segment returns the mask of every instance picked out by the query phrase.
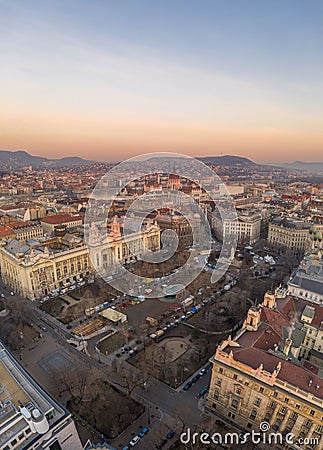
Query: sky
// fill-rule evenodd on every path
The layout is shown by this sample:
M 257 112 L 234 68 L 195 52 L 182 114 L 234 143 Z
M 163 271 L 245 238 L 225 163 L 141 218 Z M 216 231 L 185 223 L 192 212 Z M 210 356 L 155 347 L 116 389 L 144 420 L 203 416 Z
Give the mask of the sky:
M 214 0 L 68 0 L 0 0 L 0 149 L 25 150 L 35 155 L 58 157 L 75 155 L 90 159 L 117 160 L 148 152 L 169 151 L 195 156 L 230 154 L 248 157 L 256 162 L 323 161 L 323 1 L 273 0 L 233 0 L 229 2 Z

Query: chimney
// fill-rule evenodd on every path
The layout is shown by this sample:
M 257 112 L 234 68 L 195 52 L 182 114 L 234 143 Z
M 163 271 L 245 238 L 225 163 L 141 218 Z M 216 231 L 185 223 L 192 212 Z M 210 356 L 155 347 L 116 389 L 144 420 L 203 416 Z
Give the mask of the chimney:
M 285 341 L 283 353 L 284 353 L 287 357 L 289 353 L 292 345 L 292 340 L 289 338 L 288 337 Z

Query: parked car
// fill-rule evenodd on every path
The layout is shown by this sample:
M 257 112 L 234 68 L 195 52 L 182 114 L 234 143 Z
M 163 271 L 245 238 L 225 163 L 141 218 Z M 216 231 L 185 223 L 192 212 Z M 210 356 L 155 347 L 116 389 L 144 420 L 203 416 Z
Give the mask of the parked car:
M 149 429 L 148 427 L 144 427 L 138 435 L 141 439 L 143 437 L 148 433 Z
M 186 383 L 183 389 L 185 391 L 186 391 L 192 386 L 192 382 L 190 381 Z
M 134 447 L 139 442 L 140 438 L 139 436 L 135 436 L 130 442 L 131 443 L 129 443 L 131 447 Z
M 202 376 L 206 373 L 206 369 L 204 368 L 202 368 L 199 373 L 200 376 Z
M 4 298 L 5 296 L 5 294 L 1 293 L 1 297 Z
M 12 290 L 10 293 L 11 296 L 14 296 L 14 292 Z
M 167 434 L 167 439 L 171 439 L 175 434 L 175 431 L 174 430 L 170 430 Z
M 204 396 L 208 391 L 208 388 L 206 387 L 204 387 L 199 393 L 198 395 L 200 398 Z
M 125 445 L 127 446 L 124 446 L 122 450 L 130 450 L 130 446 L 129 445 Z
M 192 378 L 192 382 L 195 383 L 199 380 L 200 376 L 201 375 L 197 374 Z

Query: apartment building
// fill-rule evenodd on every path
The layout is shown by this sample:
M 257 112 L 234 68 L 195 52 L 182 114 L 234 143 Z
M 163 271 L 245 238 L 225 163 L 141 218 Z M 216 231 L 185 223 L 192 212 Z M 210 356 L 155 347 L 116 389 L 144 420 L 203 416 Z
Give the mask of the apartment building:
M 316 253 L 312 253 L 305 256 L 297 270 L 292 275 L 288 283 L 289 292 L 296 297 L 304 299 L 312 303 L 323 305 L 323 251 L 321 250 Z
M 28 374 L 0 341 L 0 450 L 33 450 L 37 448 L 45 450 L 82 450 L 82 445 L 73 420 L 70 413 L 38 385 Z
M 78 215 L 66 214 L 56 214 L 42 218 L 40 222 L 45 234 L 50 237 L 57 229 L 61 230 L 63 226 L 63 228 L 68 229 L 77 227 L 82 226 L 83 222 L 83 216 Z
M 302 359 L 302 353 L 307 334 L 307 323 L 308 311 L 306 302 L 289 297 L 279 298 L 273 293 L 267 293 L 261 305 L 251 307 L 242 328 L 234 338 L 229 337 L 218 346 L 215 354 L 210 360 L 213 366 L 206 411 L 232 423 L 242 430 L 259 432 L 261 422 L 268 422 L 271 432 L 279 432 L 284 436 L 292 432 L 295 436 L 294 444 L 286 444 L 282 441 L 275 444 L 276 449 L 322 449 L 323 417 L 323 389 L 322 370 L 312 362 Z M 297 444 L 297 440 L 307 443 L 305 445 Z
M 214 211 L 208 215 L 211 225 L 212 230 L 215 236 L 219 241 L 223 241 L 226 235 L 233 235 L 237 236 L 238 243 L 243 244 L 252 244 L 256 242 L 260 239 L 261 222 L 262 218 L 260 213 L 253 212 L 238 213 L 238 216 L 234 218 L 230 217 L 221 217 L 218 211 Z
M 268 233 L 268 242 L 275 250 L 283 253 L 288 256 L 293 256 L 299 258 L 303 257 L 306 252 L 310 250 L 311 246 L 311 242 L 309 233 L 311 226 L 309 223 L 297 220 L 285 218 L 278 218 L 273 220 L 273 222 L 269 224 Z

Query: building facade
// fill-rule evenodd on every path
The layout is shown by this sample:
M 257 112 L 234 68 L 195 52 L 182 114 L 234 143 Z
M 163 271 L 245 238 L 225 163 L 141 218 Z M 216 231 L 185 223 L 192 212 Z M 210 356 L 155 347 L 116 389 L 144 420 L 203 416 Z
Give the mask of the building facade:
M 274 448 L 303 449 L 322 449 L 323 417 L 323 381 L 318 367 L 302 358 L 301 351 L 306 332 L 303 328 L 305 318 L 302 310 L 302 306 L 289 297 L 277 299 L 274 294 L 266 294 L 262 304 L 251 308 L 241 330 L 234 339 L 230 337 L 218 346 L 214 357 L 210 360 L 213 366 L 212 375 L 206 408 L 207 412 L 232 423 L 242 430 L 259 432 L 261 422 L 268 422 L 271 432 L 281 433 L 284 438 L 289 432 L 295 435 L 295 443 L 287 445 L 284 441 L 276 442 Z M 303 313 L 303 323 L 297 324 Z M 297 444 L 297 440 L 307 443 L 305 445 Z
M 243 244 L 253 244 L 260 239 L 261 221 L 261 215 L 258 213 L 250 213 L 238 214 L 237 218 L 224 217 L 223 219 L 217 211 L 214 211 L 208 216 L 211 223 L 212 230 L 217 240 L 222 241 L 224 240 L 226 235 L 236 235 L 238 243 Z
M 278 219 L 269 224 L 268 233 L 268 242 L 274 249 L 283 253 L 287 256 L 292 256 L 298 258 L 302 258 L 306 252 L 310 250 L 311 246 L 311 241 L 309 233 L 310 228 L 310 224 L 292 220 L 284 220 Z
M 68 233 L 61 237 L 46 238 L 24 241 L 15 239 L 3 240 L 0 249 L 0 269 L 2 280 L 16 292 L 32 300 L 39 299 L 50 294 L 56 290 L 68 288 L 71 283 L 79 282 L 88 277 L 92 277 L 103 269 L 107 271 L 113 271 L 113 265 L 116 261 L 121 264 L 125 264 L 135 260 L 135 255 L 140 256 L 146 249 L 154 251 L 160 249 L 160 230 L 158 226 L 154 226 L 141 232 L 133 233 L 125 237 L 121 234 L 119 225 L 112 227 L 112 231 L 107 235 L 107 239 L 96 243 L 91 249 L 92 254 L 90 259 L 88 248 L 81 237 Z

